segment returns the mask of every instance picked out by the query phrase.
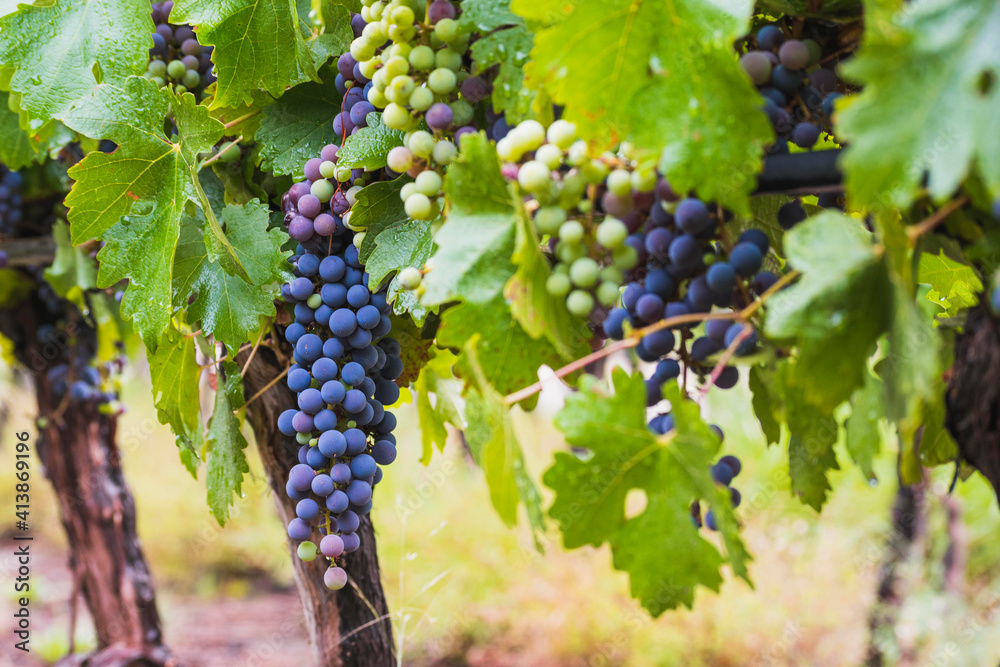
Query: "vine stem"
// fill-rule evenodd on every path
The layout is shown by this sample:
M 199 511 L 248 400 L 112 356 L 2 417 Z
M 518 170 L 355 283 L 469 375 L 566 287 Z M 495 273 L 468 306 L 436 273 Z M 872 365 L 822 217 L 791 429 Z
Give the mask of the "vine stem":
M 249 399 L 246 402 L 241 409 L 245 410 L 249 405 L 277 383 L 289 373 L 290 366 L 283 371 L 264 386 Z
M 724 351 L 717 362 L 712 371 L 705 386 L 701 388 L 699 400 L 703 399 L 714 385 L 723 370 L 734 355 L 737 348 L 745 339 L 753 333 L 753 326 L 746 322 L 739 333 Z
M 228 143 L 217 151 L 215 155 L 211 156 L 201 163 L 199 169 L 209 165 L 220 159 L 221 156 L 231 147 L 238 144 L 244 137 L 240 134 L 237 138 Z
M 263 326 L 260 334 L 250 353 L 246 362 L 241 370 L 241 377 L 246 375 L 247 370 L 253 360 L 266 332 L 270 329 L 271 323 L 271 318 L 269 318 L 268 323 Z
M 782 277 L 755 301 L 740 311 L 728 313 L 705 313 L 687 314 L 665 319 L 648 326 L 633 331 L 625 338 L 570 363 L 555 371 L 552 375 L 504 398 L 504 404 L 512 405 L 541 391 L 545 383 L 554 378 L 561 378 L 615 352 L 636 346 L 642 338 L 656 331 L 682 324 L 697 323 L 709 320 L 734 320 L 745 321 L 768 299 L 800 275 L 796 269 Z
M 230 129 L 235 126 L 261 113 L 261 109 L 258 109 L 235 119 L 229 122 L 224 124 L 224 129 Z
M 922 221 L 907 228 L 906 232 L 911 244 L 913 244 L 921 236 L 932 230 L 942 222 L 953 212 L 967 203 L 970 199 L 968 195 L 965 195 L 953 200 Z

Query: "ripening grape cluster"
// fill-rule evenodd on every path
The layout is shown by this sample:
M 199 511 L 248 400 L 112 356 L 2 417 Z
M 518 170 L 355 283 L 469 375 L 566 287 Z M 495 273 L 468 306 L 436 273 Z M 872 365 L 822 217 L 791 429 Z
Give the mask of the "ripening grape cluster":
M 293 305 L 294 322 L 286 328 L 285 337 L 294 347 L 294 362 L 287 375 L 287 386 L 296 392 L 298 408 L 285 411 L 278 419 L 279 430 L 299 442 L 298 463 L 290 471 L 285 491 L 296 504 L 296 517 L 288 525 L 288 537 L 299 542 L 298 557 L 308 561 L 321 554 L 332 562 L 325 575 L 325 584 L 334 591 L 346 585 L 346 572 L 335 563 L 337 558 L 360 547 L 357 531 L 362 516 L 371 510 L 373 489 L 382 478 L 382 467 L 396 459 L 395 416 L 385 408 L 397 402 L 400 392 L 396 381 L 403 372 L 400 343 L 387 336 L 391 328 L 385 288 L 373 293 L 369 288 L 369 277 L 359 259 L 357 236 L 345 225 L 354 196 L 350 189 L 346 198 L 329 180 L 335 176 L 337 146 L 325 146 L 318 161 L 310 160 L 305 169 L 307 180 L 293 186 L 283 199 L 289 232 L 300 244 L 291 260 L 297 277 L 282 287 L 282 298 Z M 363 174 L 351 174 L 342 180 L 362 180 Z
M 408 173 L 416 179 L 405 186 L 401 194 L 408 217 L 420 220 L 432 219 L 439 214 L 443 171 L 456 154 L 459 141 L 463 134 L 474 131 L 475 105 L 490 96 L 491 86 L 484 78 L 469 75 L 467 56 L 471 35 L 459 28 L 457 7 L 447 0 L 392 0 L 388 2 L 365 0 L 361 13 L 352 20 L 355 37 L 349 52 L 339 57 L 338 68 L 344 85 L 363 86 L 362 94 L 355 94 L 348 88 L 345 107 L 353 104 L 349 118 L 345 113 L 337 117 L 334 128 L 339 134 L 338 123 L 347 135 L 360 125 L 367 113 L 380 109 L 382 122 L 389 128 L 406 131 L 404 145 L 393 149 L 388 156 L 388 166 L 395 174 Z
M 755 35 L 756 49 L 750 49 L 740 57 L 740 64 L 760 91 L 765 100 L 765 109 L 778 137 L 777 143 L 768 150 L 772 153 L 787 153 L 789 140 L 802 149 L 810 149 L 817 143 L 823 130 L 832 130 L 831 120 L 835 109 L 835 102 L 840 97 L 838 77 L 834 70 L 820 65 L 823 49 L 815 39 L 789 39 L 780 26 L 771 24 L 761 27 Z
M 711 467 L 710 471 L 713 481 L 717 484 L 728 488 L 732 509 L 738 508 L 742 499 L 740 492 L 732 486 L 733 479 L 739 475 L 742 469 L 741 461 L 735 456 L 727 455 L 722 457 Z M 700 501 L 694 501 L 691 506 L 691 515 L 692 521 L 696 527 L 705 527 L 713 531 L 717 531 L 718 527 L 715 515 L 712 509 L 708 509 L 702 521 L 701 512 L 701 505 Z
M 200 98 L 206 86 L 215 81 L 211 59 L 212 47 L 200 45 L 193 30 L 189 25 L 174 25 L 168 21 L 174 2 L 170 0 L 160 3 L 154 3 L 152 7 L 152 17 L 156 27 L 152 35 L 153 47 L 149 50 L 150 60 L 144 76 L 155 82 L 158 87 L 172 86 L 177 93 L 190 91 Z

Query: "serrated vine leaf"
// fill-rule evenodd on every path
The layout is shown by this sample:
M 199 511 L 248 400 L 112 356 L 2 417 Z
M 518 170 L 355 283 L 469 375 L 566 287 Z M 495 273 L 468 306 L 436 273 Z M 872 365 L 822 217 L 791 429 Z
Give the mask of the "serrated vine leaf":
M 106 287 L 128 278 L 129 282 L 122 304 L 122 314 L 132 318 L 147 347 L 155 347 L 171 315 L 173 260 L 180 229 L 180 221 L 187 202 L 197 200 L 197 153 L 208 151 L 222 136 L 223 125 L 209 116 L 207 108 L 195 104 L 193 95 L 174 96 L 171 92 L 158 90 L 151 80 L 131 76 L 123 90 L 106 84 L 99 86 L 91 97 L 66 115 L 65 124 L 88 136 L 113 140 L 121 147 L 112 154 L 92 152 L 68 172 L 76 181 L 66 200 L 73 244 L 100 237 L 107 243 L 100 253 L 99 287 Z M 216 254 L 229 255 L 231 268 L 240 261 L 228 241 L 216 235 Z M 175 144 L 163 134 L 164 119 L 172 109 L 179 136 Z
M 36 162 L 41 162 L 48 156 L 49 152 L 70 142 L 75 135 L 59 122 L 46 123 L 39 131 L 21 129 L 18 112 L 9 108 L 10 94 L 0 91 L 0 162 L 12 170 L 18 170 Z
M 332 123 L 335 116 L 340 113 L 342 97 L 334 84 L 335 74 L 331 74 L 324 83 L 305 83 L 292 89 L 273 104 L 264 108 L 263 117 L 255 137 L 261 148 L 262 168 L 281 174 L 300 174 L 306 161 L 318 155 L 323 146 L 330 143 L 340 144 L 342 139 L 333 132 Z
M 750 370 L 748 383 L 752 394 L 752 405 L 755 415 L 768 445 L 780 443 L 781 429 L 780 419 L 778 415 L 776 402 L 771 394 L 770 385 L 773 381 L 774 373 L 773 369 L 762 366 L 755 366 Z
M 937 255 L 926 252 L 920 253 L 917 279 L 919 283 L 930 285 L 931 289 L 926 296 L 928 300 L 943 308 L 942 317 L 954 317 L 964 309 L 972 307 L 978 303 L 978 295 L 983 290 L 983 285 L 975 269 L 968 265 L 959 262 L 945 255 L 944 250 L 940 250 Z
M 450 385 L 456 384 L 450 370 L 457 358 L 448 350 L 436 349 L 434 355 L 422 369 L 413 386 L 416 397 L 416 405 L 420 426 L 422 447 L 421 464 L 429 465 L 435 445 L 442 452 L 447 441 L 448 433 L 446 425 L 450 424 L 458 428 L 464 428 L 464 423 L 456 405 Z
M 832 488 L 828 476 L 831 471 L 839 469 L 834 448 L 838 435 L 838 427 L 836 421 L 828 412 L 807 401 L 802 393 L 795 391 L 788 378 L 802 371 L 787 364 L 784 368 L 784 382 L 785 412 L 790 434 L 788 449 L 789 471 L 792 492 L 799 496 L 802 502 L 819 512 L 825 503 Z
M 938 202 L 952 195 L 975 166 L 994 198 L 1000 194 L 1000 86 L 995 85 L 1000 65 L 1000 49 L 995 38 L 1000 26 L 1000 5 L 990 0 L 948 3 L 923 0 L 905 5 L 873 6 L 866 21 L 878 29 L 867 29 L 860 53 L 845 66 L 845 73 L 865 86 L 863 91 L 837 115 L 837 128 L 850 142 L 843 160 L 850 200 L 858 207 L 909 205 L 924 187 Z
M 508 394 L 534 383 L 537 379 L 537 371 L 543 364 L 555 368 L 562 366 L 563 358 L 546 340 L 534 340 L 524 331 L 513 317 L 503 295 L 497 295 L 494 300 L 485 304 L 464 303 L 447 309 L 443 312 L 437 338 L 439 346 L 463 349 L 467 340 L 479 333 L 480 337 L 476 346 L 477 357 L 487 381 L 501 393 Z M 467 358 L 463 355 L 456 364 L 456 373 L 468 383 L 474 378 Z M 523 403 L 527 410 L 534 406 L 537 400 L 535 395 Z
M 485 35 L 472 44 L 471 53 L 477 69 L 481 72 L 498 64 L 499 68 L 493 81 L 491 97 L 494 111 L 505 114 L 510 123 L 535 115 L 532 108 L 538 96 L 538 91 L 524 85 L 524 69 L 533 45 L 533 35 L 525 25 L 514 26 Z
M 526 68 L 529 86 L 544 85 L 556 103 L 565 105 L 564 117 L 576 123 L 582 136 L 606 147 L 627 139 L 640 149 L 664 153 L 659 166 L 678 191 L 696 190 L 703 199 L 717 201 L 737 211 L 745 211 L 760 163 L 761 149 L 773 136 L 754 87 L 739 68 L 731 44 L 746 32 L 753 5 L 746 0 L 723 4 L 686 0 L 668 3 L 627 0 L 581 0 L 571 4 L 556 0 L 513 0 L 513 11 L 523 16 L 557 16 L 553 24 L 536 33 L 531 61 Z
M 222 212 L 228 236 L 251 277 L 250 284 L 226 273 L 220 263 L 210 261 L 196 218 L 184 218 L 174 261 L 174 295 L 176 308 L 187 304 L 189 295 L 197 294 L 197 298 L 188 307 L 188 320 L 200 323 L 200 328 L 206 335 L 210 334 L 234 351 L 260 329 L 262 320 L 275 315 L 274 301 L 279 281 L 286 277 L 287 254 L 280 249 L 286 237 L 279 229 L 268 230 L 268 209 L 255 199 L 242 207 L 229 205 Z
M 784 245 L 790 265 L 804 274 L 799 282 L 774 296 L 766 306 L 765 332 L 771 339 L 798 343 L 797 365 L 800 371 L 791 374 L 788 385 L 803 391 L 809 401 L 820 407 L 830 410 L 845 400 L 862 384 L 865 364 L 878 338 L 888 325 L 891 287 L 881 255 L 876 250 L 871 236 L 858 221 L 838 213 L 826 212 L 802 222 L 787 234 Z
M 315 59 L 302 33 L 295 0 L 177 0 L 170 15 L 172 21 L 196 25 L 199 42 L 214 46 L 212 57 L 218 79 L 216 90 L 211 104 L 212 108 L 236 107 L 253 102 L 252 92 L 262 88 L 274 97 L 280 97 L 288 87 L 317 77 Z
M 171 328 L 163 336 L 154 350 L 147 348 L 147 352 L 154 403 L 160 423 L 169 424 L 176 438 L 182 459 L 192 475 L 196 476 L 197 460 L 191 440 L 200 441 L 201 426 L 198 381 L 201 372 L 196 359 L 194 338 L 186 336 Z
M 698 584 L 717 591 L 723 581 L 719 569 L 726 560 L 711 543 L 701 538 L 691 519 L 689 508 L 692 498 L 702 498 L 710 503 L 722 527 L 729 560 L 738 576 L 746 577 L 746 552 L 736 533 L 735 521 L 724 494 L 713 483 L 709 470 L 721 443 L 701 420 L 696 405 L 682 399 L 676 387 L 668 388 L 678 426 L 672 438 L 658 438 L 646 427 L 644 382 L 640 373 L 630 376 L 621 369 L 614 370 L 612 391 L 595 380 L 587 380 L 579 393 L 570 395 L 555 421 L 570 445 L 588 450 L 583 456 L 560 451 L 542 479 L 556 494 L 548 513 L 559 523 L 566 548 L 610 542 L 615 567 L 629 573 L 632 593 L 653 616 L 680 605 L 691 606 Z M 637 516 L 626 519 L 626 497 L 631 489 L 642 489 L 646 495 L 646 508 Z
M 382 123 L 381 113 L 373 112 L 367 115 L 367 127 L 362 128 L 357 132 L 347 137 L 338 153 L 338 166 L 374 170 L 386 166 L 387 155 L 392 148 L 403 145 L 403 131 L 390 129 Z
M 424 280 L 425 293 L 420 300 L 426 305 L 435 305 L 457 299 L 482 304 L 489 302 L 499 295 L 515 270 L 511 257 L 513 253 L 517 218 L 514 201 L 500 170 L 500 164 L 495 150 L 483 133 L 463 136 L 460 155 L 450 164 L 444 183 L 444 190 L 451 204 L 447 219 L 434 237 L 438 248 L 431 267 Z
M 506 525 L 513 526 L 517 523 L 517 508 L 522 501 L 528 509 L 529 517 L 541 516 L 541 503 L 538 491 L 525 469 L 523 454 L 513 426 L 512 414 L 503 401 L 503 397 L 488 381 L 478 360 L 476 336 L 466 343 L 465 355 L 475 377 L 476 388 L 469 390 L 466 396 L 466 416 L 468 423 L 465 432 L 469 447 L 478 465 L 483 469 L 490 492 L 492 504 Z M 532 525 L 533 529 L 541 530 L 542 526 Z
M 241 495 L 244 474 L 250 472 L 245 453 L 247 442 L 240 429 L 240 421 L 233 412 L 244 404 L 243 385 L 237 364 L 230 361 L 224 361 L 221 365 L 218 390 L 216 394 L 214 409 L 208 428 L 208 443 L 210 450 L 207 466 L 208 503 L 211 512 L 222 527 L 229 518 L 229 506 L 233 504 L 233 494 Z
M 22 120 L 22 126 L 34 127 L 64 115 L 75 104 L 86 99 L 100 83 L 122 87 L 128 76 L 142 74 L 148 62 L 153 26 L 149 7 L 140 2 L 121 2 L 117 0 L 62 0 L 50 3 L 24 4 L 17 11 L 0 19 L 0 71 L 7 70 L 10 78 L 3 88 L 20 95 L 18 104 L 28 115 L 27 123 Z
M 876 376 L 868 372 L 862 387 L 855 391 L 850 400 L 851 412 L 844 425 L 846 447 L 852 459 L 867 480 L 875 480 L 873 462 L 880 451 L 882 438 L 880 424 L 884 414 L 882 381 Z
M 71 244 L 68 224 L 59 220 L 53 227 L 52 236 L 56 246 L 56 251 L 51 265 L 45 269 L 45 279 L 53 288 L 56 294 L 73 302 L 82 312 L 88 310 L 84 296 L 84 291 L 96 288 L 97 264 L 89 257 L 88 252 Z

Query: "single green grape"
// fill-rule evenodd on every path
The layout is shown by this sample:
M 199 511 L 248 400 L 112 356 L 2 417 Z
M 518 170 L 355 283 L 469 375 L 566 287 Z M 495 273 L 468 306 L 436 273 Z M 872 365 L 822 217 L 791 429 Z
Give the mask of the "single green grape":
M 434 27 L 434 34 L 443 42 L 448 43 L 455 39 L 458 33 L 458 22 L 453 19 L 445 18 L 438 21 Z
M 194 89 L 200 84 L 201 80 L 200 74 L 196 71 L 191 70 L 187 70 L 183 75 L 182 79 L 183 85 L 190 89 Z
M 168 68 L 166 62 L 159 60 L 154 60 L 149 63 L 147 71 L 153 77 L 164 77 L 167 73 Z
M 638 254 L 634 247 L 627 245 L 623 245 L 614 251 L 612 259 L 615 266 L 624 271 L 634 268 L 638 262 Z
M 432 154 L 434 161 L 440 165 L 448 165 L 457 154 L 458 150 L 454 143 L 448 140 L 441 140 L 436 143 Z
M 320 294 L 316 293 L 310 296 L 307 300 L 307 304 L 310 308 L 315 309 L 322 305 L 322 298 Z
M 335 190 L 335 186 L 328 180 L 322 179 L 312 183 L 310 187 L 310 192 L 322 202 L 328 202 L 333 197 Z
M 454 72 L 449 69 L 443 68 L 437 68 L 429 74 L 427 82 L 429 88 L 434 92 L 441 95 L 448 94 L 454 90 L 457 82 L 457 79 Z
M 553 296 L 564 296 L 568 294 L 572 287 L 570 278 L 564 274 L 558 273 L 551 274 L 546 282 L 546 289 L 549 294 Z
M 172 78 L 178 80 L 182 78 L 187 70 L 182 61 L 178 60 L 172 60 L 167 66 L 167 74 Z
M 610 307 L 616 304 L 620 295 L 620 282 L 605 281 L 601 282 L 597 290 L 597 300 L 601 305 Z
M 584 236 L 584 228 L 580 222 L 576 220 L 568 220 L 560 226 L 558 233 L 560 240 L 568 244 L 575 245 L 582 243 Z
M 624 169 L 616 169 L 607 176 L 606 182 L 608 190 L 619 197 L 623 197 L 631 194 L 632 186 L 630 173 Z
M 536 228 L 541 234 L 554 235 L 559 233 L 560 227 L 566 220 L 566 213 L 562 208 L 556 207 L 545 207 L 537 209 L 534 218 Z
M 426 170 L 417 175 L 415 181 L 416 191 L 429 197 L 435 196 L 440 193 L 443 185 L 441 176 L 436 172 L 432 170 Z
M 628 235 L 628 230 L 626 225 L 622 221 L 615 218 L 607 217 L 597 226 L 596 235 L 596 239 L 599 244 L 604 247 L 613 250 L 621 246 L 625 241 Z
M 435 100 L 434 94 L 428 87 L 422 86 L 415 89 L 411 94 L 409 98 L 409 106 L 416 111 L 426 111 L 433 105 Z
M 546 134 L 548 141 L 561 149 L 567 149 L 572 146 L 576 138 L 576 126 L 572 122 L 560 119 L 553 122 L 549 127 Z
M 436 52 L 435 57 L 435 63 L 437 68 L 445 68 L 453 72 L 457 72 L 461 69 L 463 62 L 462 55 L 451 49 L 446 47 Z
M 573 262 L 570 269 L 570 278 L 575 285 L 586 288 L 593 287 L 597 282 L 599 272 L 600 268 L 596 261 L 588 257 L 582 257 Z
M 421 45 L 413 48 L 410 53 L 409 58 L 409 63 L 415 70 L 422 71 L 431 71 L 435 66 L 435 55 L 433 50 L 429 46 Z
M 398 276 L 400 288 L 407 291 L 413 291 L 420 287 L 422 280 L 422 275 L 419 269 L 412 267 L 407 267 L 400 271 Z
M 404 203 L 404 209 L 408 217 L 417 220 L 425 220 L 431 218 L 432 208 L 432 204 L 429 198 L 422 193 L 416 192 L 407 198 Z
M 518 172 L 518 184 L 527 191 L 535 193 L 543 191 L 547 189 L 551 180 L 551 174 L 549 168 L 541 162 L 532 160 L 527 162 L 521 166 Z
M 436 142 L 430 132 L 419 130 L 410 134 L 406 142 L 407 146 L 414 155 L 424 159 L 428 158 L 432 153 Z
M 594 306 L 594 300 L 592 295 L 585 291 L 577 289 L 572 291 L 568 296 L 566 301 L 567 307 L 570 313 L 578 317 L 584 317 L 588 316 Z
M 562 151 L 556 146 L 552 144 L 544 144 L 536 151 L 535 160 L 542 162 L 551 170 L 558 169 L 561 164 L 563 156 Z
M 320 174 L 325 178 L 333 178 L 336 176 L 337 168 L 335 163 L 331 161 L 323 161 L 319 168 Z
M 308 433 L 296 433 L 296 439 L 299 444 L 308 444 L 312 436 Z
M 392 129 L 401 130 L 405 128 L 410 119 L 409 112 L 402 106 L 394 102 L 390 102 L 385 108 L 383 112 L 382 119 L 385 125 Z
M 299 544 L 297 548 L 297 554 L 300 559 L 307 562 L 315 559 L 317 555 L 317 547 L 315 543 L 310 541 L 306 541 Z

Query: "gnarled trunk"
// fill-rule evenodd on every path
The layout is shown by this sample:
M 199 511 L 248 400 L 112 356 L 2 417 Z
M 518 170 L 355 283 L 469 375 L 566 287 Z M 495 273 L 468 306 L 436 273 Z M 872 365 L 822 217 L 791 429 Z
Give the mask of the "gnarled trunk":
M 45 374 L 49 367 L 63 358 L 88 358 L 94 352 L 94 332 L 84 325 L 71 323 L 66 334 L 46 343 L 38 342 L 38 328 L 52 317 L 34 294 L 21 303 L 16 311 L 0 311 L 0 330 L 14 342 L 17 358 L 33 376 L 40 420 L 36 449 L 46 476 L 56 492 L 62 523 L 66 532 L 75 587 L 84 598 L 97 632 L 97 650 L 87 655 L 68 655 L 59 664 L 104 667 L 178 664 L 163 641 L 152 579 L 136 530 L 135 504 L 123 475 L 116 441 L 117 415 L 101 413 L 94 401 L 75 401 L 64 405 Z
M 321 557 L 307 563 L 297 557 L 295 543 L 288 541 L 296 580 L 317 665 L 324 667 L 390 667 L 395 664 L 391 624 L 382 586 L 373 528 L 369 517 L 363 515 L 358 533 L 361 540 L 361 548 L 344 558 L 350 584 L 340 591 L 329 591 L 322 580 L 328 561 Z M 294 395 L 284 382 L 276 382 L 248 406 L 248 416 L 281 519 L 286 525 L 295 515 L 295 503 L 286 496 L 285 485 L 289 469 L 297 463 L 297 444 L 277 430 L 277 419 L 281 412 L 295 406 Z M 260 346 L 244 377 L 247 398 L 254 396 L 285 369 L 273 351 Z M 244 352 L 238 360 L 244 365 L 249 355 Z

